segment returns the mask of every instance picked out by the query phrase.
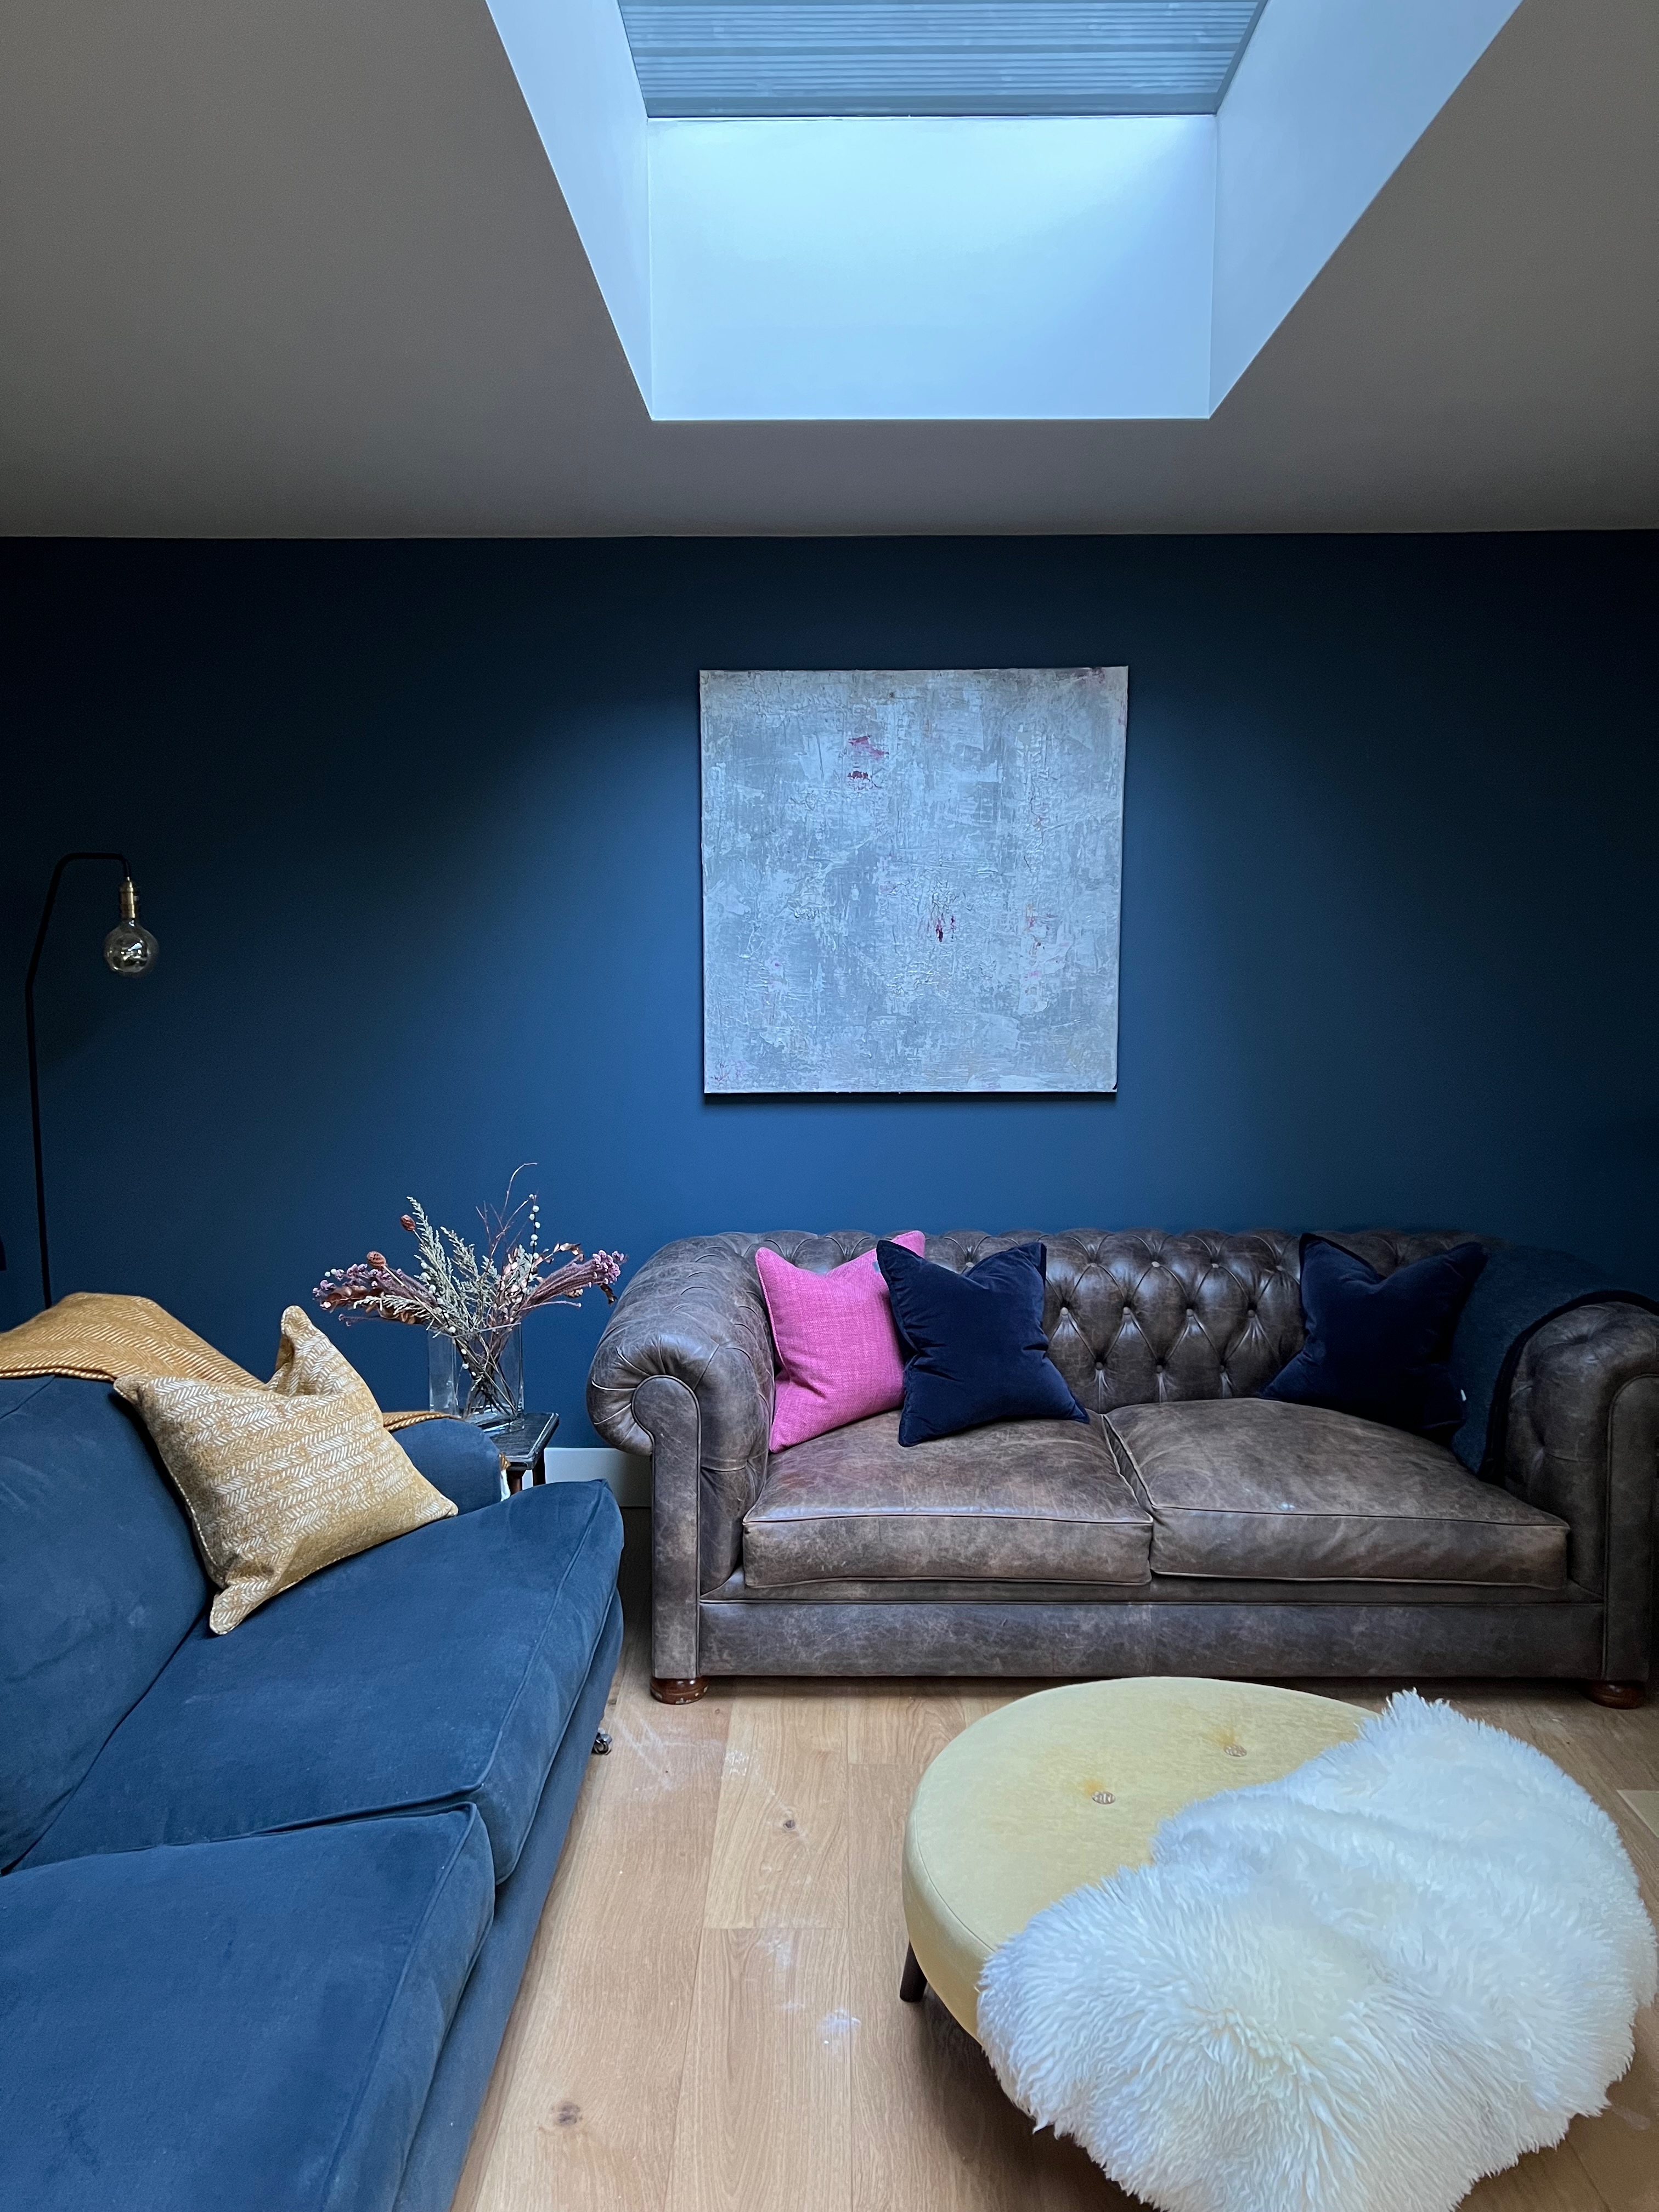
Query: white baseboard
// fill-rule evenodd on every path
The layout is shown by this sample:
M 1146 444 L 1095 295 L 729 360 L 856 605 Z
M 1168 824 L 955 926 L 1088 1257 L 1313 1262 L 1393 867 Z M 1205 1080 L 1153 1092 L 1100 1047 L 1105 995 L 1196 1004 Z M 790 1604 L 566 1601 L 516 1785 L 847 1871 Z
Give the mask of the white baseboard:
M 549 1482 L 600 1480 L 606 1482 L 623 1508 L 649 1508 L 651 1504 L 651 1462 L 648 1456 L 631 1454 L 610 1447 L 549 1447 L 544 1455 L 545 1478 Z

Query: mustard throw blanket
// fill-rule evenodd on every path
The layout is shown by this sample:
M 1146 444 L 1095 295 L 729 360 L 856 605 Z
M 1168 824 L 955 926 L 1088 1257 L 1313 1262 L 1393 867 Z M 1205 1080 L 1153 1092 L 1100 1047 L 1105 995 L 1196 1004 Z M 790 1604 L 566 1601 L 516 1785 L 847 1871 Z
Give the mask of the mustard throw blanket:
M 0 1332 L 0 1380 L 45 1376 L 62 1376 L 113 1382 L 118 1375 L 143 1379 L 185 1379 L 240 1388 L 264 1388 L 261 1380 L 228 1359 L 149 1298 L 116 1294 L 76 1292 L 10 1331 Z M 381 1414 L 384 1425 L 391 1431 L 441 1416 L 423 1410 Z

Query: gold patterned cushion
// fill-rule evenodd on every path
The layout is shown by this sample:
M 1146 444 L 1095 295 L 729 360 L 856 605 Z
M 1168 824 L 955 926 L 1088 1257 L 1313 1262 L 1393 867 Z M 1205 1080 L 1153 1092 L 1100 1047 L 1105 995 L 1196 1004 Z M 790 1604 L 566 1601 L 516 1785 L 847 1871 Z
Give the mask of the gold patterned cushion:
M 186 1507 L 208 1573 L 221 1588 L 209 1613 L 211 1630 L 227 1633 L 268 1600 L 324 1567 L 457 1511 L 454 1503 L 426 1481 L 383 1425 L 378 1403 L 355 1370 L 297 1306 L 284 1312 L 277 1367 L 270 1385 L 124 1375 L 115 1378 L 117 1392 L 137 1407 Z

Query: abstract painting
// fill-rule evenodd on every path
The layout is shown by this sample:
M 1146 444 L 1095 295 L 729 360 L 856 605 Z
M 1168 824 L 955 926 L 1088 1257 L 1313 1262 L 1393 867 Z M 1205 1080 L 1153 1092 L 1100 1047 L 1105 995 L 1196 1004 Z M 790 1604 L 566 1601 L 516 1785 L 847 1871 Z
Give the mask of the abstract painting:
M 705 672 L 701 675 L 705 1090 L 708 1094 L 1018 1092 L 1112 1093 L 1116 1090 L 1118 967 L 1127 671 L 1122 667 L 935 671 Z

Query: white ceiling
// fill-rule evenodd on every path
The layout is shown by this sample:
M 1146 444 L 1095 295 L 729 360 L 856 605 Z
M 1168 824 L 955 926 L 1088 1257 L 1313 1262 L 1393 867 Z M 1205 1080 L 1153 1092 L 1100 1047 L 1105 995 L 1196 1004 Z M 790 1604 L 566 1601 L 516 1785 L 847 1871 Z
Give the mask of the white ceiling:
M 220 0 L 21 0 L 0 12 L 0 531 L 22 534 L 403 535 L 1597 527 L 1659 525 L 1659 6 L 1652 0 L 1528 0 L 1210 422 L 653 424 L 647 415 L 483 0 L 273 0 L 229 9 Z

